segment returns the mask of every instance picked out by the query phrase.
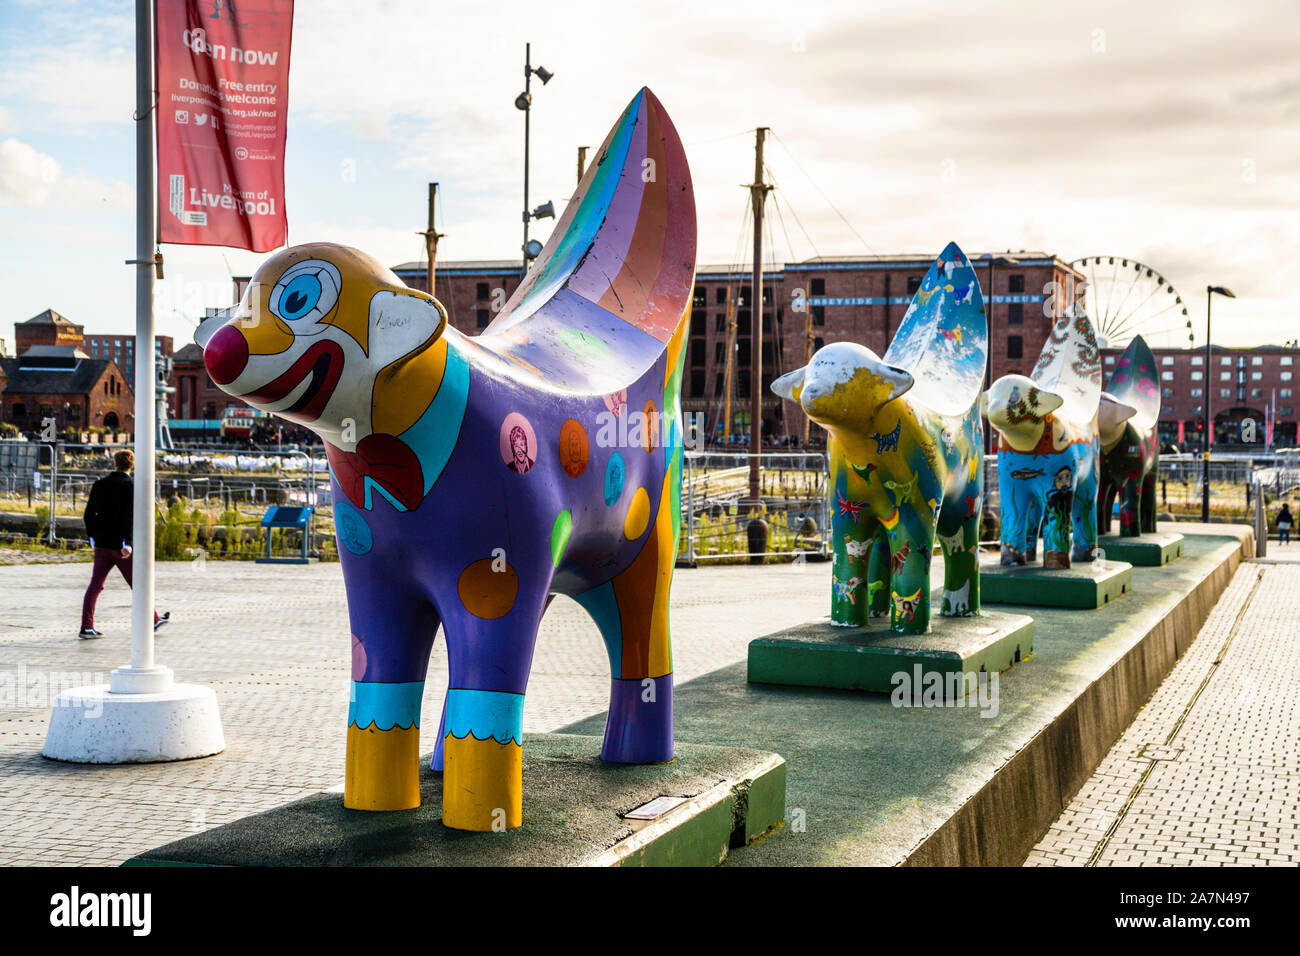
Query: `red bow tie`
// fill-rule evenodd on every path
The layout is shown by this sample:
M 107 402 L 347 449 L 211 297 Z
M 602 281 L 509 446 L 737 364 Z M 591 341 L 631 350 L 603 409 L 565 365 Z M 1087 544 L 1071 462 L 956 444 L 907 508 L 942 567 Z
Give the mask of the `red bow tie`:
M 361 439 L 354 452 L 344 451 L 326 442 L 327 456 L 335 477 L 348 499 L 359 508 L 365 508 L 366 490 L 365 479 L 369 478 L 381 487 L 408 510 L 414 510 L 423 498 L 423 477 L 420 462 L 410 447 L 395 437 L 385 434 L 373 434 Z

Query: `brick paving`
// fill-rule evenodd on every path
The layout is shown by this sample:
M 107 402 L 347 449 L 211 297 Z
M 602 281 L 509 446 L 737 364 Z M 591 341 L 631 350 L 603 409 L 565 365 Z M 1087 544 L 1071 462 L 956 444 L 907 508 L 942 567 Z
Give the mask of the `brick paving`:
M 88 643 L 76 637 L 81 596 L 90 572 L 87 565 L 0 566 L 0 864 L 114 864 L 165 842 L 342 784 L 350 654 L 346 607 L 339 565 L 275 566 L 212 561 L 160 563 L 156 574 L 160 607 L 173 612 L 173 622 L 158 632 L 157 657 L 182 680 L 212 686 L 218 697 L 228 749 L 218 756 L 180 763 L 102 767 L 56 763 L 40 757 L 50 713 L 50 689 L 106 682 L 109 671 L 128 662 L 130 592 L 115 574 L 101 596 L 95 624 L 108 636 Z M 830 564 L 708 567 L 678 571 L 671 596 L 675 672 L 678 683 L 744 659 L 750 639 L 824 614 Z M 573 601 L 558 597 L 543 620 L 525 707 L 525 732 L 550 731 L 607 708 L 609 674 L 606 654 L 595 625 Z M 447 676 L 444 643 L 435 646 L 424 698 L 425 750 L 437 725 Z
M 1243 563 L 1192 645 L 1026 861 L 1026 865 L 1252 866 L 1300 864 L 1300 697 L 1300 553 L 1271 544 L 1267 562 Z

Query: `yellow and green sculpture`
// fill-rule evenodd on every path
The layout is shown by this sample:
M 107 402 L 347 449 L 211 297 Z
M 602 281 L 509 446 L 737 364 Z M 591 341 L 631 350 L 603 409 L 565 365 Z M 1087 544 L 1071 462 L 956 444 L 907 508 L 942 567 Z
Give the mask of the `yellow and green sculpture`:
M 979 398 L 987 361 L 987 330 L 981 291 L 973 268 L 954 242 L 931 265 L 883 359 L 864 346 L 848 342 L 833 343 L 817 351 L 807 366 L 778 378 L 771 386 L 774 393 L 798 403 L 808 416 L 827 430 L 830 462 L 829 489 L 834 553 L 831 622 L 843 626 L 865 625 L 870 617 L 889 613 L 891 630 L 908 635 L 928 632 L 931 614 L 930 562 L 936 537 L 942 546 L 945 568 L 941 615 L 972 616 L 980 610 L 978 547 L 982 489 L 982 432 Z

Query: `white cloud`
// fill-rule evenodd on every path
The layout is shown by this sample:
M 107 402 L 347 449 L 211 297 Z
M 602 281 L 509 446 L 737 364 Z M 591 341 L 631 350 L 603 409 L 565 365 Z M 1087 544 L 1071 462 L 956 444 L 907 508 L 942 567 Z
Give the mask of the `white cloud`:
M 49 206 L 87 210 L 94 208 L 129 209 L 134 208 L 134 190 L 121 181 L 105 182 L 80 174 L 65 175 L 57 159 L 11 136 L 0 143 L 0 203 L 36 207 Z

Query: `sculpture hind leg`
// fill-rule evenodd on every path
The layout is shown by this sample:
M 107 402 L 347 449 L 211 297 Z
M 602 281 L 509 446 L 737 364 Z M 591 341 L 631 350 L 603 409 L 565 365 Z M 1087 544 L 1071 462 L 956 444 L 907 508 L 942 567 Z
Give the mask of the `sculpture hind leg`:
M 348 586 L 353 631 L 352 676 L 346 748 L 344 806 L 353 809 L 381 811 L 408 809 L 419 806 L 419 727 L 421 703 L 429 656 L 439 621 L 433 606 L 424 595 L 391 585 L 382 590 L 383 600 L 368 600 L 381 592 L 359 583 Z
M 940 613 L 944 616 L 972 616 L 979 614 L 980 602 L 978 563 L 978 549 L 981 513 L 977 504 L 974 508 L 974 514 L 967 515 L 968 508 L 964 500 L 959 503 L 945 504 L 940 513 L 936 530 L 944 556 L 944 583 Z
M 669 595 L 676 553 L 676 526 L 670 511 L 672 496 L 666 496 L 642 549 L 630 566 L 609 581 L 575 597 L 597 623 L 605 643 L 611 666 L 611 695 L 600 759 L 610 762 L 643 764 L 673 760 L 673 682 L 669 617 Z
M 503 561 L 501 570 L 493 571 L 494 558 L 472 563 L 461 572 L 454 593 L 439 595 L 438 606 L 443 613 L 450 673 L 443 730 L 443 824 L 451 828 L 474 831 L 497 831 L 522 826 L 522 725 L 524 698 L 539 624 L 547 602 L 550 583 L 550 552 L 544 562 L 521 559 L 519 568 Z
M 1125 478 L 1122 484 L 1121 489 L 1120 534 L 1127 537 L 1137 537 L 1140 533 L 1140 496 L 1142 485 L 1139 478 L 1130 476 Z
M 1154 470 L 1144 477 L 1142 484 L 1140 513 L 1141 523 L 1140 527 L 1143 533 L 1156 533 L 1156 489 L 1157 477 Z
M 1090 474 L 1080 482 L 1074 493 L 1071 522 L 1073 533 L 1073 545 L 1071 553 L 1071 560 L 1086 563 L 1095 561 L 1098 541 L 1097 532 L 1097 511 L 1098 483 L 1095 477 Z

